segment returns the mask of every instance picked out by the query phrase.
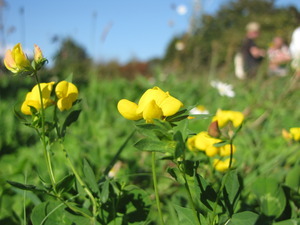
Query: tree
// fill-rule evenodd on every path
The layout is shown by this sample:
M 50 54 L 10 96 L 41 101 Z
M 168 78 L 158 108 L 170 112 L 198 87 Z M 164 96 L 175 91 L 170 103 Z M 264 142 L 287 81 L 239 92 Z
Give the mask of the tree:
M 68 39 L 63 40 L 60 48 L 54 57 L 54 66 L 53 71 L 57 76 L 61 78 L 65 78 L 71 74 L 73 74 L 73 79 L 80 81 L 87 81 L 88 79 L 88 73 L 90 69 L 91 65 L 91 61 L 83 47 L 79 46 L 75 41 L 70 38 L 66 38 Z
M 214 65 L 218 67 L 229 68 L 234 55 L 238 49 L 245 34 L 245 27 L 248 22 L 255 21 L 261 24 L 262 34 L 257 44 L 264 48 L 268 47 L 274 36 L 278 35 L 281 36 L 288 42 L 290 41 L 291 33 L 299 24 L 300 12 L 294 7 L 276 8 L 273 0 L 233 0 L 226 2 L 214 15 L 202 14 L 196 21 L 196 27 L 192 33 L 183 35 L 172 40 L 169 45 L 164 58 L 165 62 L 171 63 L 180 55 L 184 55 L 181 61 L 185 68 L 194 70 L 198 70 L 203 67 Z M 183 52 L 177 52 L 171 49 L 175 49 L 175 40 L 181 40 L 184 42 L 186 47 Z

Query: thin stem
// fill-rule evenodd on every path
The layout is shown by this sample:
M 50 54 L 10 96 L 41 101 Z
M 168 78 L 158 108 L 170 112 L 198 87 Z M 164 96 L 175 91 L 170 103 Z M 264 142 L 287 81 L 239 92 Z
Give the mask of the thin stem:
M 215 216 L 216 216 L 216 212 L 217 204 L 220 198 L 222 192 L 225 186 L 226 181 L 228 177 L 228 173 L 225 174 L 224 182 L 222 182 L 222 184 L 217 195 L 217 197 L 214 205 L 212 217 L 213 220 L 212 223 L 213 224 Z M 232 165 L 233 159 L 233 140 L 231 137 L 230 142 L 230 159 L 228 169 L 229 172 L 230 170 Z
M 26 195 L 27 191 L 24 190 L 23 193 L 23 215 L 24 225 L 28 224 L 27 223 L 26 210 Z M 25 184 L 27 184 L 27 172 L 25 172 Z
M 35 78 L 37 83 L 40 97 L 41 109 L 41 127 L 42 125 L 41 140 L 43 145 L 44 155 L 46 162 L 47 168 L 50 178 L 54 191 L 55 193 L 56 191 L 56 182 L 52 167 L 50 154 L 47 148 L 46 138 L 45 133 L 45 112 L 44 108 L 42 92 L 40 83 L 36 72 L 35 71 L 34 76 Z
M 188 182 L 187 181 L 186 175 L 185 158 L 185 147 L 183 150 L 183 166 L 184 164 L 183 171 L 181 168 L 177 162 L 177 164 L 178 168 L 182 174 L 185 182 L 184 187 L 185 185 L 185 189 L 187 193 L 189 201 L 193 211 L 194 216 L 199 225 L 200 225 L 200 222 L 197 210 L 196 211 L 196 207 L 192 197 Z
M 162 225 L 164 225 L 164 221 L 162 215 L 160 204 L 159 194 L 158 191 L 157 183 L 156 168 L 156 164 L 155 166 L 156 159 L 155 154 L 156 154 L 153 150 L 152 155 L 152 170 L 153 182 L 155 194 L 157 208 L 161 224 Z
M 233 159 L 233 141 L 234 140 L 230 139 L 230 159 L 229 163 L 228 170 L 230 170 L 232 165 Z
M 188 197 L 191 207 L 192 207 L 194 216 L 199 225 L 200 225 L 200 223 L 198 215 L 195 204 L 193 200 L 189 186 L 187 181 L 186 176 L 184 171 L 182 171 L 183 176 L 185 183 L 185 187 Z
M 97 214 L 97 204 L 95 199 L 93 195 L 90 190 L 89 190 L 77 171 L 70 159 L 66 149 L 65 148 L 60 138 L 60 144 L 62 149 L 64 153 L 68 163 L 71 169 L 79 183 L 82 187 L 86 193 L 89 197 L 92 203 L 93 207 L 93 222 L 95 225 L 95 218 Z

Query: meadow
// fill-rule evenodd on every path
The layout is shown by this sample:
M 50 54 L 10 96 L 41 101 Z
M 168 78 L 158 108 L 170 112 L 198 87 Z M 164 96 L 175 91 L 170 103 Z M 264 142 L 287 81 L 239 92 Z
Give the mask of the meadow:
M 80 102 L 73 107 L 81 110 L 79 117 L 68 129 L 63 143 L 74 165 L 89 184 L 88 170 L 92 170 L 100 191 L 98 200 L 102 203 L 96 224 L 226 224 L 239 225 L 270 224 L 279 225 L 300 224 L 300 181 L 299 142 L 285 139 L 282 135 L 282 130 L 300 126 L 299 79 L 294 78 L 292 71 L 287 77 L 268 77 L 261 74 L 250 80 L 238 80 L 231 74 L 226 74 L 226 82 L 232 84 L 235 97 L 221 96 L 216 88 L 210 85 L 211 80 L 225 80 L 221 77 L 208 75 L 208 71 L 201 71 L 197 74 L 185 74 L 167 73 L 157 68 L 153 77 L 137 76 L 131 80 L 120 77 L 102 79 L 91 74 L 89 81 L 83 84 L 74 82 L 78 88 Z M 41 143 L 35 132 L 19 120 L 13 111 L 19 110 L 26 94 L 35 84 L 33 77 L 15 76 L 8 73 L 0 77 L 1 98 L 0 173 L 0 224 L 91 224 L 66 206 L 61 206 L 56 198 L 35 190 L 26 184 L 45 188 L 49 180 Z M 194 106 L 203 105 L 210 114 L 196 115 L 194 119 L 181 119 L 172 129 L 176 135 L 180 130 L 182 137 L 174 135 L 176 141 L 186 144 L 187 138 L 202 131 L 206 131 L 218 109 L 243 112 L 245 119 L 234 140 L 236 148 L 234 165 L 229 171 L 221 172 L 212 168 L 210 158 L 200 151 L 189 151 L 183 146 L 184 152 L 182 164 L 174 157 L 170 157 L 169 152 L 156 151 L 156 162 L 157 184 L 163 223 L 159 218 L 153 183 L 151 163 L 151 149 L 136 144 L 149 132 L 138 122 L 127 120 L 121 116 L 117 109 L 118 100 L 125 98 L 137 103 L 143 92 L 156 85 L 181 101 L 186 109 L 185 116 Z M 64 154 L 55 142 L 51 147 L 51 154 L 54 174 L 58 180 L 73 173 L 66 163 Z M 70 183 L 70 187 L 62 196 L 66 199 L 72 199 L 82 209 L 91 209 L 84 194 L 78 197 L 80 191 L 75 183 Z M 24 186 L 13 185 L 7 180 L 24 184 Z M 65 119 L 69 112 L 63 111 L 60 115 Z M 50 82 L 41 72 L 41 79 Z M 189 188 L 192 198 L 186 190 L 186 183 Z M 182 165 L 184 173 L 180 175 Z M 159 131 L 164 132 L 165 126 Z M 194 209 L 197 215 L 194 219 Z

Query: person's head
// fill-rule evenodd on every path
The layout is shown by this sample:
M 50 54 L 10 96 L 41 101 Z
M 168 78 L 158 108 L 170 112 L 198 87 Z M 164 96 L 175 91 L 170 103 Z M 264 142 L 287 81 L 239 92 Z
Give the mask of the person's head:
M 282 37 L 277 36 L 273 38 L 273 43 L 272 44 L 274 48 L 280 48 L 284 45 L 284 41 Z
M 260 24 L 256 22 L 251 22 L 247 24 L 246 27 L 247 37 L 253 39 L 257 38 L 260 34 Z

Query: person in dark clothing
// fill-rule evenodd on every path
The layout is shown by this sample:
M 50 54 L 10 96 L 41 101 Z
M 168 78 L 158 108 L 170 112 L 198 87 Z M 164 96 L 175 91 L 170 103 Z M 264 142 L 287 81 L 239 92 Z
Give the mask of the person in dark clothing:
M 241 53 L 243 61 L 243 68 L 245 73 L 248 78 L 253 77 L 255 76 L 262 61 L 264 56 L 265 56 L 265 50 L 258 48 L 255 42 L 255 39 L 259 37 L 260 33 L 260 26 L 259 24 L 255 22 L 251 22 L 246 26 L 246 30 L 247 32 L 246 37 L 243 41 L 241 48 Z

